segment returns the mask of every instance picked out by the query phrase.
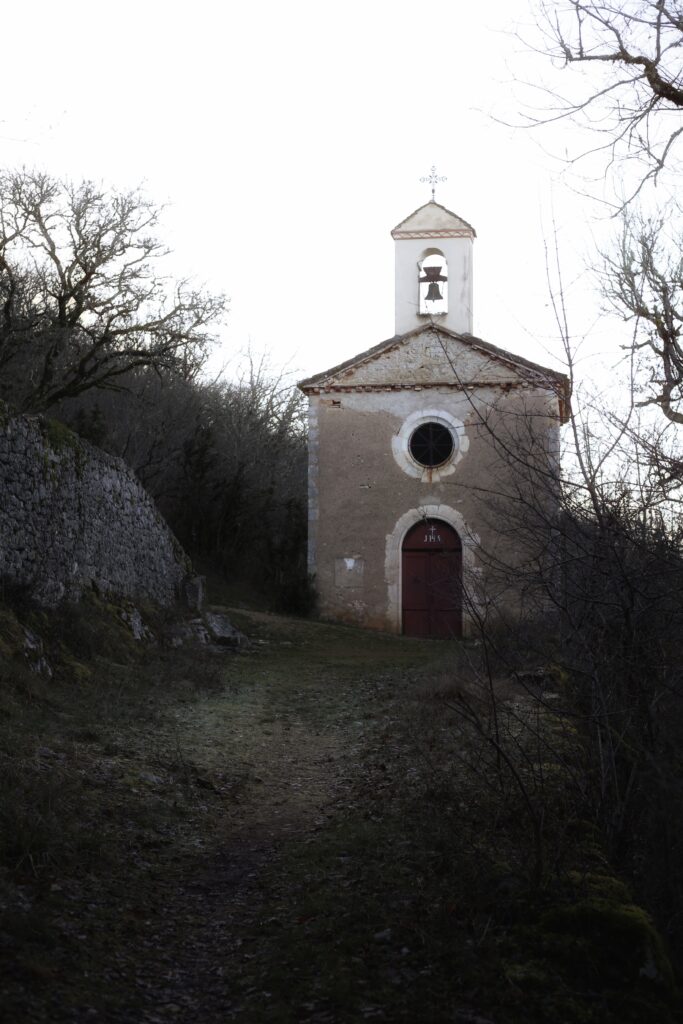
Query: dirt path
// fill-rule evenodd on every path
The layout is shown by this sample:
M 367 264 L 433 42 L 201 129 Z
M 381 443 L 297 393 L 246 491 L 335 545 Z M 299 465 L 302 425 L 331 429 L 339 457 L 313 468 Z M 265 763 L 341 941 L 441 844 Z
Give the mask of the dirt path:
M 203 848 L 192 850 L 193 839 L 182 853 L 176 849 L 174 863 L 155 878 L 153 917 L 147 918 L 142 948 L 137 950 L 136 985 L 143 1000 L 133 1016 L 125 1006 L 110 1019 L 121 1021 L 215 1020 L 252 1019 L 244 1006 L 256 992 L 255 983 L 265 964 L 255 962 L 254 944 L 258 944 L 264 924 L 271 928 L 276 922 L 274 906 L 277 896 L 279 862 L 284 851 L 305 843 L 325 821 L 330 799 L 335 791 L 334 763 L 314 750 L 305 751 L 283 742 L 258 764 L 258 796 L 240 804 L 232 803 L 218 827 L 224 837 L 203 843 Z
M 44 716 L 30 727 L 39 735 L 40 779 L 50 772 L 63 801 L 55 803 L 61 838 L 47 837 L 50 863 L 14 891 L 15 908 L 5 915 L 11 948 L 21 931 L 19 967 L 5 988 L 0 1018 L 13 1024 L 100 1021 L 116 1024 L 218 1023 L 228 1021 L 347 1021 L 385 1015 L 363 990 L 375 987 L 366 968 L 366 947 L 387 925 L 358 880 L 367 846 L 378 842 L 365 834 L 364 803 L 358 832 L 359 784 L 385 783 L 386 765 L 373 774 L 372 753 L 394 692 L 440 651 L 430 645 L 255 613 L 235 613 L 234 619 L 252 639 L 250 650 L 239 654 L 185 648 L 155 655 L 135 675 L 111 658 L 80 667 L 81 691 L 51 689 Z M 346 951 L 339 949 L 336 920 L 361 908 L 361 919 L 345 926 Z
M 257 949 L 265 924 L 270 930 L 281 925 L 275 914 L 280 891 L 281 858 L 314 841 L 315 834 L 333 817 L 359 746 L 360 724 L 352 721 L 359 692 L 358 679 L 340 681 L 332 672 L 324 693 L 308 671 L 277 666 L 277 654 L 287 653 L 293 642 L 278 638 L 276 621 L 265 616 L 268 650 L 256 651 L 254 680 L 246 683 L 244 662 L 240 659 L 226 670 L 232 679 L 224 692 L 197 705 L 169 711 L 170 733 L 203 785 L 222 802 L 214 830 L 199 854 L 193 847 L 198 836 L 187 837 L 185 852 L 155 885 L 156 916 L 150 923 L 144 944 L 151 954 L 138 964 L 137 984 L 144 996 L 139 1019 L 153 1024 L 174 1020 L 256 1020 L 261 1011 L 249 1006 L 255 998 L 269 1000 L 267 989 L 256 988 L 272 950 Z M 292 1007 L 293 1019 L 325 1020 L 322 1016 Z M 124 1007 L 112 1020 L 129 1021 L 131 1012 Z M 288 1010 L 276 1008 L 277 1019 Z

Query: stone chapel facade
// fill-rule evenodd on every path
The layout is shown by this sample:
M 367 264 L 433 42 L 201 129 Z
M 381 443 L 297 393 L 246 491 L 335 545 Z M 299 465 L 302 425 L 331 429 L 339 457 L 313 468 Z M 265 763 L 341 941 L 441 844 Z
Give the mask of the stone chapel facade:
M 483 617 L 533 615 L 547 581 L 538 582 L 537 570 L 552 533 L 560 427 L 568 412 L 569 384 L 567 377 L 479 339 L 472 334 L 472 254 L 475 231 L 469 224 L 432 199 L 392 230 L 396 251 L 396 336 L 300 383 L 309 400 L 309 568 L 317 590 L 321 615 L 329 619 L 416 636 L 467 636 Z

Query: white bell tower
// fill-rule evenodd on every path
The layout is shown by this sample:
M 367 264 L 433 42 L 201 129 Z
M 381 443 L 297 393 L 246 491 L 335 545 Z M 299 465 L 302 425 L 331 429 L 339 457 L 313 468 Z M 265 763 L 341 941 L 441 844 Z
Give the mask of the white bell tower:
M 395 227 L 391 233 L 395 241 L 395 334 L 404 334 L 433 320 L 456 333 L 473 334 L 473 241 L 476 236 L 474 228 L 458 216 L 436 202 L 432 195 L 431 201 L 419 208 Z

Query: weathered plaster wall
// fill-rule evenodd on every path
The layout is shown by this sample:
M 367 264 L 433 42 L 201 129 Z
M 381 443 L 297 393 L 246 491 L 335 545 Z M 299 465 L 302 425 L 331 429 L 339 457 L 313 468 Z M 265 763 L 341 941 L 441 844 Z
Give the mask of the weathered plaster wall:
M 321 614 L 395 632 L 401 629 L 400 547 L 407 530 L 424 515 L 445 519 L 456 529 L 463 543 L 466 634 L 474 613 L 494 605 L 511 612 L 520 607 L 522 585 L 510 584 L 510 570 L 521 582 L 524 564 L 534 557 L 525 518 L 525 500 L 543 501 L 543 495 L 524 495 L 533 484 L 533 460 L 543 465 L 547 452 L 557 446 L 556 398 L 545 391 L 518 383 L 517 388 L 483 387 L 472 394 L 450 388 L 330 392 L 309 397 L 315 431 L 314 457 L 311 466 L 311 493 L 315 494 L 314 522 L 310 525 Z M 459 448 L 449 469 L 411 474 L 396 456 L 396 448 L 406 422 L 422 415 L 431 420 L 439 410 L 461 423 Z M 507 570 L 496 575 L 496 565 Z
M 419 297 L 418 292 L 419 263 L 428 249 L 437 249 L 446 257 L 448 270 L 448 312 L 439 318 L 440 324 L 458 333 L 473 333 L 473 243 L 471 238 L 446 238 L 422 239 L 400 239 L 396 241 L 395 278 L 396 307 L 395 312 L 395 333 L 402 334 L 424 325 L 425 317 L 418 314 Z
M 166 607 L 174 602 L 191 565 L 143 486 L 121 460 L 99 450 L 56 423 L 37 417 L 12 417 L 0 422 L 0 580 L 10 584 L 26 586 L 36 601 L 50 607 L 65 598 L 75 598 L 83 589 L 95 587 L 100 593 L 153 601 Z

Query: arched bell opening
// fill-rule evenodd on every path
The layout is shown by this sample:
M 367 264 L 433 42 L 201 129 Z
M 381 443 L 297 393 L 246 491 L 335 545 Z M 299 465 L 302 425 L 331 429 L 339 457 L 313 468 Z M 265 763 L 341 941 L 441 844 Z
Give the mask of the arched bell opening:
M 451 638 L 462 637 L 462 542 L 456 530 L 445 521 L 426 517 L 407 531 L 402 543 L 402 632 L 408 636 Z
M 443 253 L 437 249 L 427 249 L 418 263 L 419 311 L 420 315 L 442 315 L 448 313 L 448 270 L 447 261 Z

